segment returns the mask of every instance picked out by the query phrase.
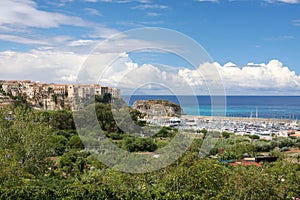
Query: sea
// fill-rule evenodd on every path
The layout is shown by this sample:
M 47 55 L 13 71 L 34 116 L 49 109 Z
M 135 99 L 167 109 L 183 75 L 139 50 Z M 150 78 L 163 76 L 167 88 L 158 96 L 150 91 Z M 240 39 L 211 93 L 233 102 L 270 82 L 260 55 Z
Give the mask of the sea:
M 156 99 L 167 100 L 180 105 L 186 115 L 203 116 L 220 116 L 235 117 L 258 118 L 275 118 L 279 119 L 300 120 L 300 96 L 225 96 L 183 96 L 161 95 L 125 95 L 121 97 L 131 107 L 136 100 L 154 100 Z

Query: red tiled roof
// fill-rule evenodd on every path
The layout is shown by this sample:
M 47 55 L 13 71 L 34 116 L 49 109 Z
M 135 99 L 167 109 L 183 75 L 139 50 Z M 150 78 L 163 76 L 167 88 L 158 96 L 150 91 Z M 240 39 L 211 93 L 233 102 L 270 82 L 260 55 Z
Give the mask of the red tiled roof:
M 295 137 L 300 137 L 300 133 L 296 133 L 296 134 L 289 135 Z
M 234 163 L 230 163 L 231 166 L 240 166 L 238 165 L 247 166 L 254 165 L 258 167 L 262 167 L 262 165 L 256 162 L 236 162 Z

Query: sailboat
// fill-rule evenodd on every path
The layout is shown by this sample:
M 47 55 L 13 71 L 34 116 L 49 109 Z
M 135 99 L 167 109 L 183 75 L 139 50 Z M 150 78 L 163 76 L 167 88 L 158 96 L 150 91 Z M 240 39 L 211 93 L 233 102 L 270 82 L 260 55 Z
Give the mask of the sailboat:
M 258 109 L 256 105 L 256 118 L 258 118 Z

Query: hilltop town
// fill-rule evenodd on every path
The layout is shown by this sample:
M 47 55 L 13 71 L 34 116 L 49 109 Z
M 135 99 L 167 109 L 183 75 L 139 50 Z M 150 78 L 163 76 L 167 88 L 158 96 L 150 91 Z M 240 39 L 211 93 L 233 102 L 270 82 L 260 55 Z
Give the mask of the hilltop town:
M 10 80 L 8 81 L 0 80 L 0 105 L 5 105 L 20 101 L 26 101 L 28 104 L 37 109 L 52 110 L 56 110 L 67 109 L 76 110 L 79 104 L 90 97 L 94 95 L 104 96 L 106 94 L 110 94 L 112 98 L 120 98 L 120 89 L 104 86 L 97 84 L 88 85 L 80 84 L 61 84 L 49 83 L 33 82 L 29 80 L 20 81 L 16 80 Z

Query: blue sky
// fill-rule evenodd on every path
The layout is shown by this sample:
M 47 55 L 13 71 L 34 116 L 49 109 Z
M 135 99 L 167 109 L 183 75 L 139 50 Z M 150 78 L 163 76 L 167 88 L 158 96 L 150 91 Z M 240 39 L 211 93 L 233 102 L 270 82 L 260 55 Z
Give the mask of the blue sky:
M 246 66 L 252 66 L 248 63 L 267 65 L 273 60 L 280 61 L 279 68 L 287 67 L 290 74 L 287 78 L 292 80 L 296 87 L 300 82 L 300 0 L 268 0 L 264 1 L 228 0 L 187 0 L 183 1 L 167 0 L 69 0 L 50 1 L 42 0 L 37 1 L 31 0 L 0 0 L 0 59 L 0 65 L 4 72 L 0 79 L 30 79 L 44 81 L 66 81 L 77 74 L 70 74 L 78 69 L 88 53 L 101 41 L 111 36 L 133 28 L 146 27 L 161 27 L 176 30 L 192 38 L 204 47 L 214 61 L 222 67 L 230 62 L 240 69 Z M 279 93 L 285 89 L 283 85 L 277 87 Z M 181 66 L 181 63 L 169 62 L 173 65 Z M 137 64 L 148 64 L 136 59 Z M 277 76 L 273 74 L 270 80 Z M 280 79 L 277 84 L 283 84 Z M 283 70 L 277 70 L 279 74 Z M 269 88 L 273 91 L 277 88 Z M 47 75 L 42 73 L 48 71 Z M 68 58 L 67 62 L 64 58 Z M 287 81 L 286 85 L 290 85 Z

